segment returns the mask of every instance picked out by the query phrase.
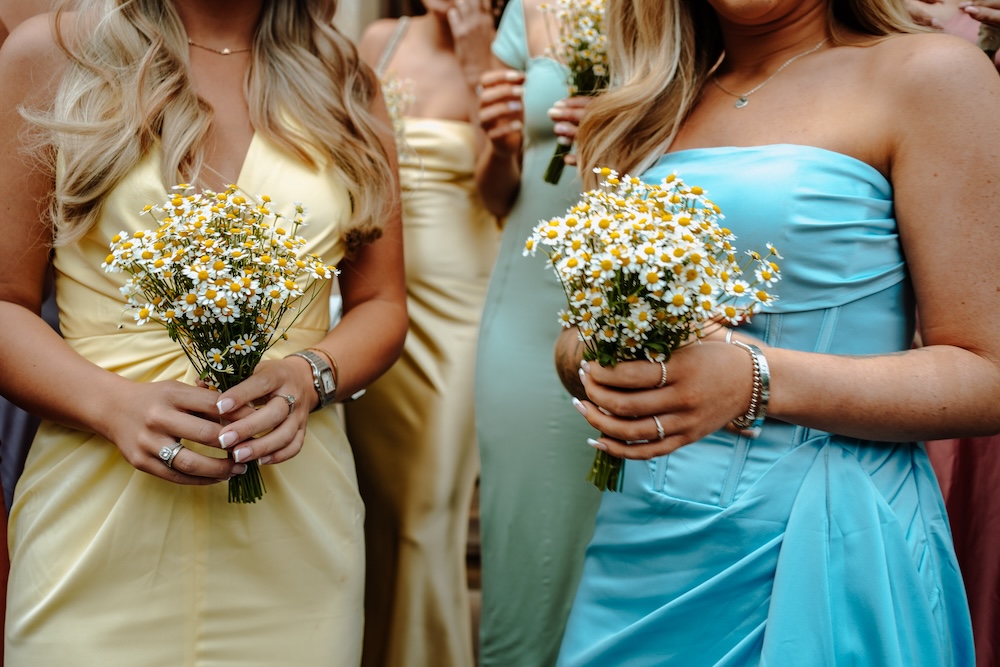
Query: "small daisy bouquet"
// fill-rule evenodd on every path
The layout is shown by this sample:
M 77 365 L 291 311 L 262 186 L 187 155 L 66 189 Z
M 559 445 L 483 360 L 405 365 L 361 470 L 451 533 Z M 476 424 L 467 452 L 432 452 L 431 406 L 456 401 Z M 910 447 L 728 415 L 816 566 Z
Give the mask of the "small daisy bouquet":
M 397 152 L 401 155 L 405 155 L 409 149 L 406 141 L 404 117 L 414 102 L 415 96 L 411 80 L 402 79 L 394 73 L 388 72 L 381 75 L 380 80 L 382 92 L 393 127 L 397 148 Z
M 725 216 L 698 186 L 689 187 L 674 174 L 657 184 L 649 184 L 606 168 L 598 168 L 599 186 L 588 192 L 565 215 L 539 223 L 525 243 L 525 256 L 542 248 L 566 293 L 569 306 L 558 313 L 559 321 L 564 328 L 576 328 L 585 347 L 584 358 L 608 366 L 627 360 L 665 361 L 673 351 L 724 323 L 734 325 L 749 318 L 758 307 L 772 304 L 776 298 L 769 290 L 780 278 L 777 249 L 767 243 L 767 256 L 749 250 L 741 267 L 732 232 L 720 224 Z M 588 480 L 602 490 L 620 490 L 622 460 L 598 450 Z
M 548 56 L 566 65 L 569 71 L 567 83 L 571 96 L 582 95 L 592 96 L 598 94 L 608 85 L 609 79 L 606 37 L 603 28 L 605 4 L 604 0 L 555 0 L 555 3 L 545 3 L 539 6 L 543 13 L 555 16 L 558 29 L 558 37 L 547 51 Z M 544 175 L 544 181 L 554 184 L 558 183 L 565 165 L 564 157 L 570 152 L 570 145 L 559 143 Z
M 232 185 L 224 192 L 193 192 L 190 185 L 178 185 L 163 205 L 148 205 L 141 211 L 156 223 L 151 231 L 122 232 L 112 237 L 109 255 L 102 267 L 108 272 L 126 272 L 130 277 L 121 289 L 137 325 L 152 323 L 165 327 L 171 339 L 179 343 L 205 385 L 224 391 L 249 377 L 265 352 L 280 340 L 302 310 L 318 295 L 323 284 L 339 272 L 316 256 L 301 252 L 306 240 L 297 235 L 307 211 L 297 202 L 290 218 L 272 210 L 266 194 L 252 203 Z M 248 463 L 248 471 L 229 480 L 229 502 L 254 503 L 266 491 L 256 461 Z

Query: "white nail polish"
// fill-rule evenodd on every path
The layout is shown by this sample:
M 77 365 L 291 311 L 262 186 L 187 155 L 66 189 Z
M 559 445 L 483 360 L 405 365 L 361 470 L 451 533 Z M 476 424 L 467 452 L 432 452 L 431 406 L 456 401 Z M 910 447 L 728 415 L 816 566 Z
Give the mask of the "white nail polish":
M 587 440 L 587 444 L 595 448 L 606 452 L 608 448 L 604 444 L 597 440 L 591 438 Z
M 580 400 L 575 397 L 572 398 L 572 403 L 575 408 L 579 412 L 586 417 L 587 412 L 587 408 Z
M 244 460 L 252 454 L 251 449 L 247 447 L 244 447 L 234 450 L 233 454 L 233 458 L 235 462 L 239 463 Z
M 218 438 L 220 445 L 223 449 L 227 448 L 235 442 L 236 438 L 236 434 L 233 432 L 228 432 L 221 434 Z
M 560 135 L 555 138 L 557 143 L 564 146 L 568 146 L 572 145 L 573 141 L 571 138 L 564 136 Z
M 582 368 L 578 370 L 578 371 L 581 382 L 585 381 L 587 376 L 583 369 Z

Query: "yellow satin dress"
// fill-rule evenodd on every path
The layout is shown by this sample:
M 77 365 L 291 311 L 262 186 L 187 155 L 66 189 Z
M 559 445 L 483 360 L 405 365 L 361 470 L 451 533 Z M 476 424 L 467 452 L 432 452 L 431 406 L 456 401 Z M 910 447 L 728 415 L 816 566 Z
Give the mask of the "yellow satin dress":
M 477 195 L 473 175 L 477 155 L 475 130 L 468 122 L 405 117 L 405 142 L 400 152 L 409 329 L 401 359 L 356 402 L 345 404 L 348 433 L 355 450 L 362 493 L 367 507 L 368 558 L 364 666 L 471 667 L 473 659 L 465 561 L 469 509 L 478 467 L 473 408 L 474 362 L 481 309 L 499 241 L 499 228 Z
M 15 492 L 9 535 L 12 563 L 6 622 L 6 667 L 58 665 L 161 666 L 358 666 L 363 626 L 364 516 L 352 454 L 337 412 L 328 408 L 312 414 L 302 451 L 292 460 L 261 468 L 268 493 L 254 505 L 228 504 L 226 483 L 203 487 L 177 485 L 135 470 L 113 444 L 98 436 L 43 421 Z M 138 326 L 122 315 L 124 274 L 106 274 L 101 267 L 114 233 L 149 228 L 150 219 L 138 214 L 146 203 L 161 203 L 167 195 L 160 182 L 156 155 L 151 154 L 111 193 L 99 221 L 79 242 L 58 249 L 55 258 L 57 297 L 63 335 L 72 347 L 96 364 L 139 382 L 196 379 L 181 349 L 157 324 Z M 333 264 L 343 256 L 341 232 L 351 210 L 347 191 L 329 168 L 314 170 L 289 157 L 260 135 L 254 136 L 237 183 L 248 195 L 270 194 L 274 208 L 290 214 L 295 200 L 307 205 L 310 224 L 300 231 L 308 240 L 308 249 Z M 272 349 L 267 357 L 281 357 L 319 341 L 329 328 L 328 298 L 316 298 L 289 332 L 289 340 Z M 220 449 L 201 449 L 219 456 Z

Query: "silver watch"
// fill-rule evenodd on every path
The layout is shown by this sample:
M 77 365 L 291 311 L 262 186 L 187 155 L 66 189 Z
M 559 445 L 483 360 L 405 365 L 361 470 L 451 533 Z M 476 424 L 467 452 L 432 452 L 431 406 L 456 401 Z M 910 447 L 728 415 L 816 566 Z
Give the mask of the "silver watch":
M 321 356 L 309 350 L 300 350 L 288 356 L 297 356 L 306 360 L 310 365 L 312 372 L 314 386 L 320 401 L 314 411 L 327 406 L 334 401 L 337 388 L 337 380 L 330 364 Z

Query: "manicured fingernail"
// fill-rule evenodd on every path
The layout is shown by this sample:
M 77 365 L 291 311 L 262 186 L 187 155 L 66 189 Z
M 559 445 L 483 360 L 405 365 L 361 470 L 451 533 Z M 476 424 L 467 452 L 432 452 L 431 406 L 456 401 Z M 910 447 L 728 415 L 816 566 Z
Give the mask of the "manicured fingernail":
M 242 447 L 234 450 L 233 455 L 234 461 L 238 463 L 248 458 L 252 454 L 252 450 L 248 447 Z
M 517 131 L 521 130 L 523 126 L 521 121 L 516 120 L 511 122 L 508 126 L 511 131 Z
M 240 464 L 233 467 L 233 473 L 236 475 L 241 475 L 245 474 L 248 468 L 247 464 Z
M 586 416 L 587 412 L 587 407 L 579 400 L 573 396 L 572 401 L 573 406 L 583 415 Z
M 607 451 L 607 446 L 601 442 L 597 440 L 593 439 L 588 439 L 587 444 L 593 447 L 602 451 Z
M 564 136 L 560 135 L 556 137 L 557 143 L 561 145 L 567 146 L 572 145 L 573 141 L 571 138 Z
M 512 70 L 505 72 L 505 79 L 508 81 L 516 81 L 521 79 L 522 73 Z
M 547 112 L 547 116 L 548 115 L 550 119 L 555 119 L 555 118 L 558 114 L 559 116 L 560 110 L 555 107 L 551 107 Z
M 524 95 L 525 89 L 522 85 L 516 85 L 511 87 L 511 94 L 518 97 L 522 97 Z
M 237 434 L 234 432 L 226 432 L 221 434 L 218 438 L 220 444 L 223 449 L 227 448 L 235 442 L 237 438 Z
M 263 465 L 268 464 L 272 460 L 272 456 L 270 455 L 266 455 L 258 459 L 258 464 Z
M 566 103 L 565 100 L 558 100 L 553 104 L 553 108 L 558 109 L 562 109 L 566 107 Z
M 580 366 L 581 368 L 584 372 L 588 373 L 590 372 L 589 363 L 589 362 L 585 360 L 581 360 Z
M 612 416 L 612 413 L 604 408 L 599 406 L 597 407 L 598 411 L 607 416 Z
M 581 382 L 585 382 L 587 375 L 583 368 L 582 368 L 578 371 Z
M 521 102 L 515 101 L 510 101 L 507 105 L 509 110 L 513 111 L 517 111 L 521 110 L 522 106 Z
M 568 123 L 563 122 L 559 122 L 554 125 L 554 132 L 557 134 L 566 134 L 572 131 L 572 126 Z
M 217 401 L 217 407 L 220 414 L 224 414 L 232 410 L 235 404 L 233 400 L 229 398 L 225 398 Z

